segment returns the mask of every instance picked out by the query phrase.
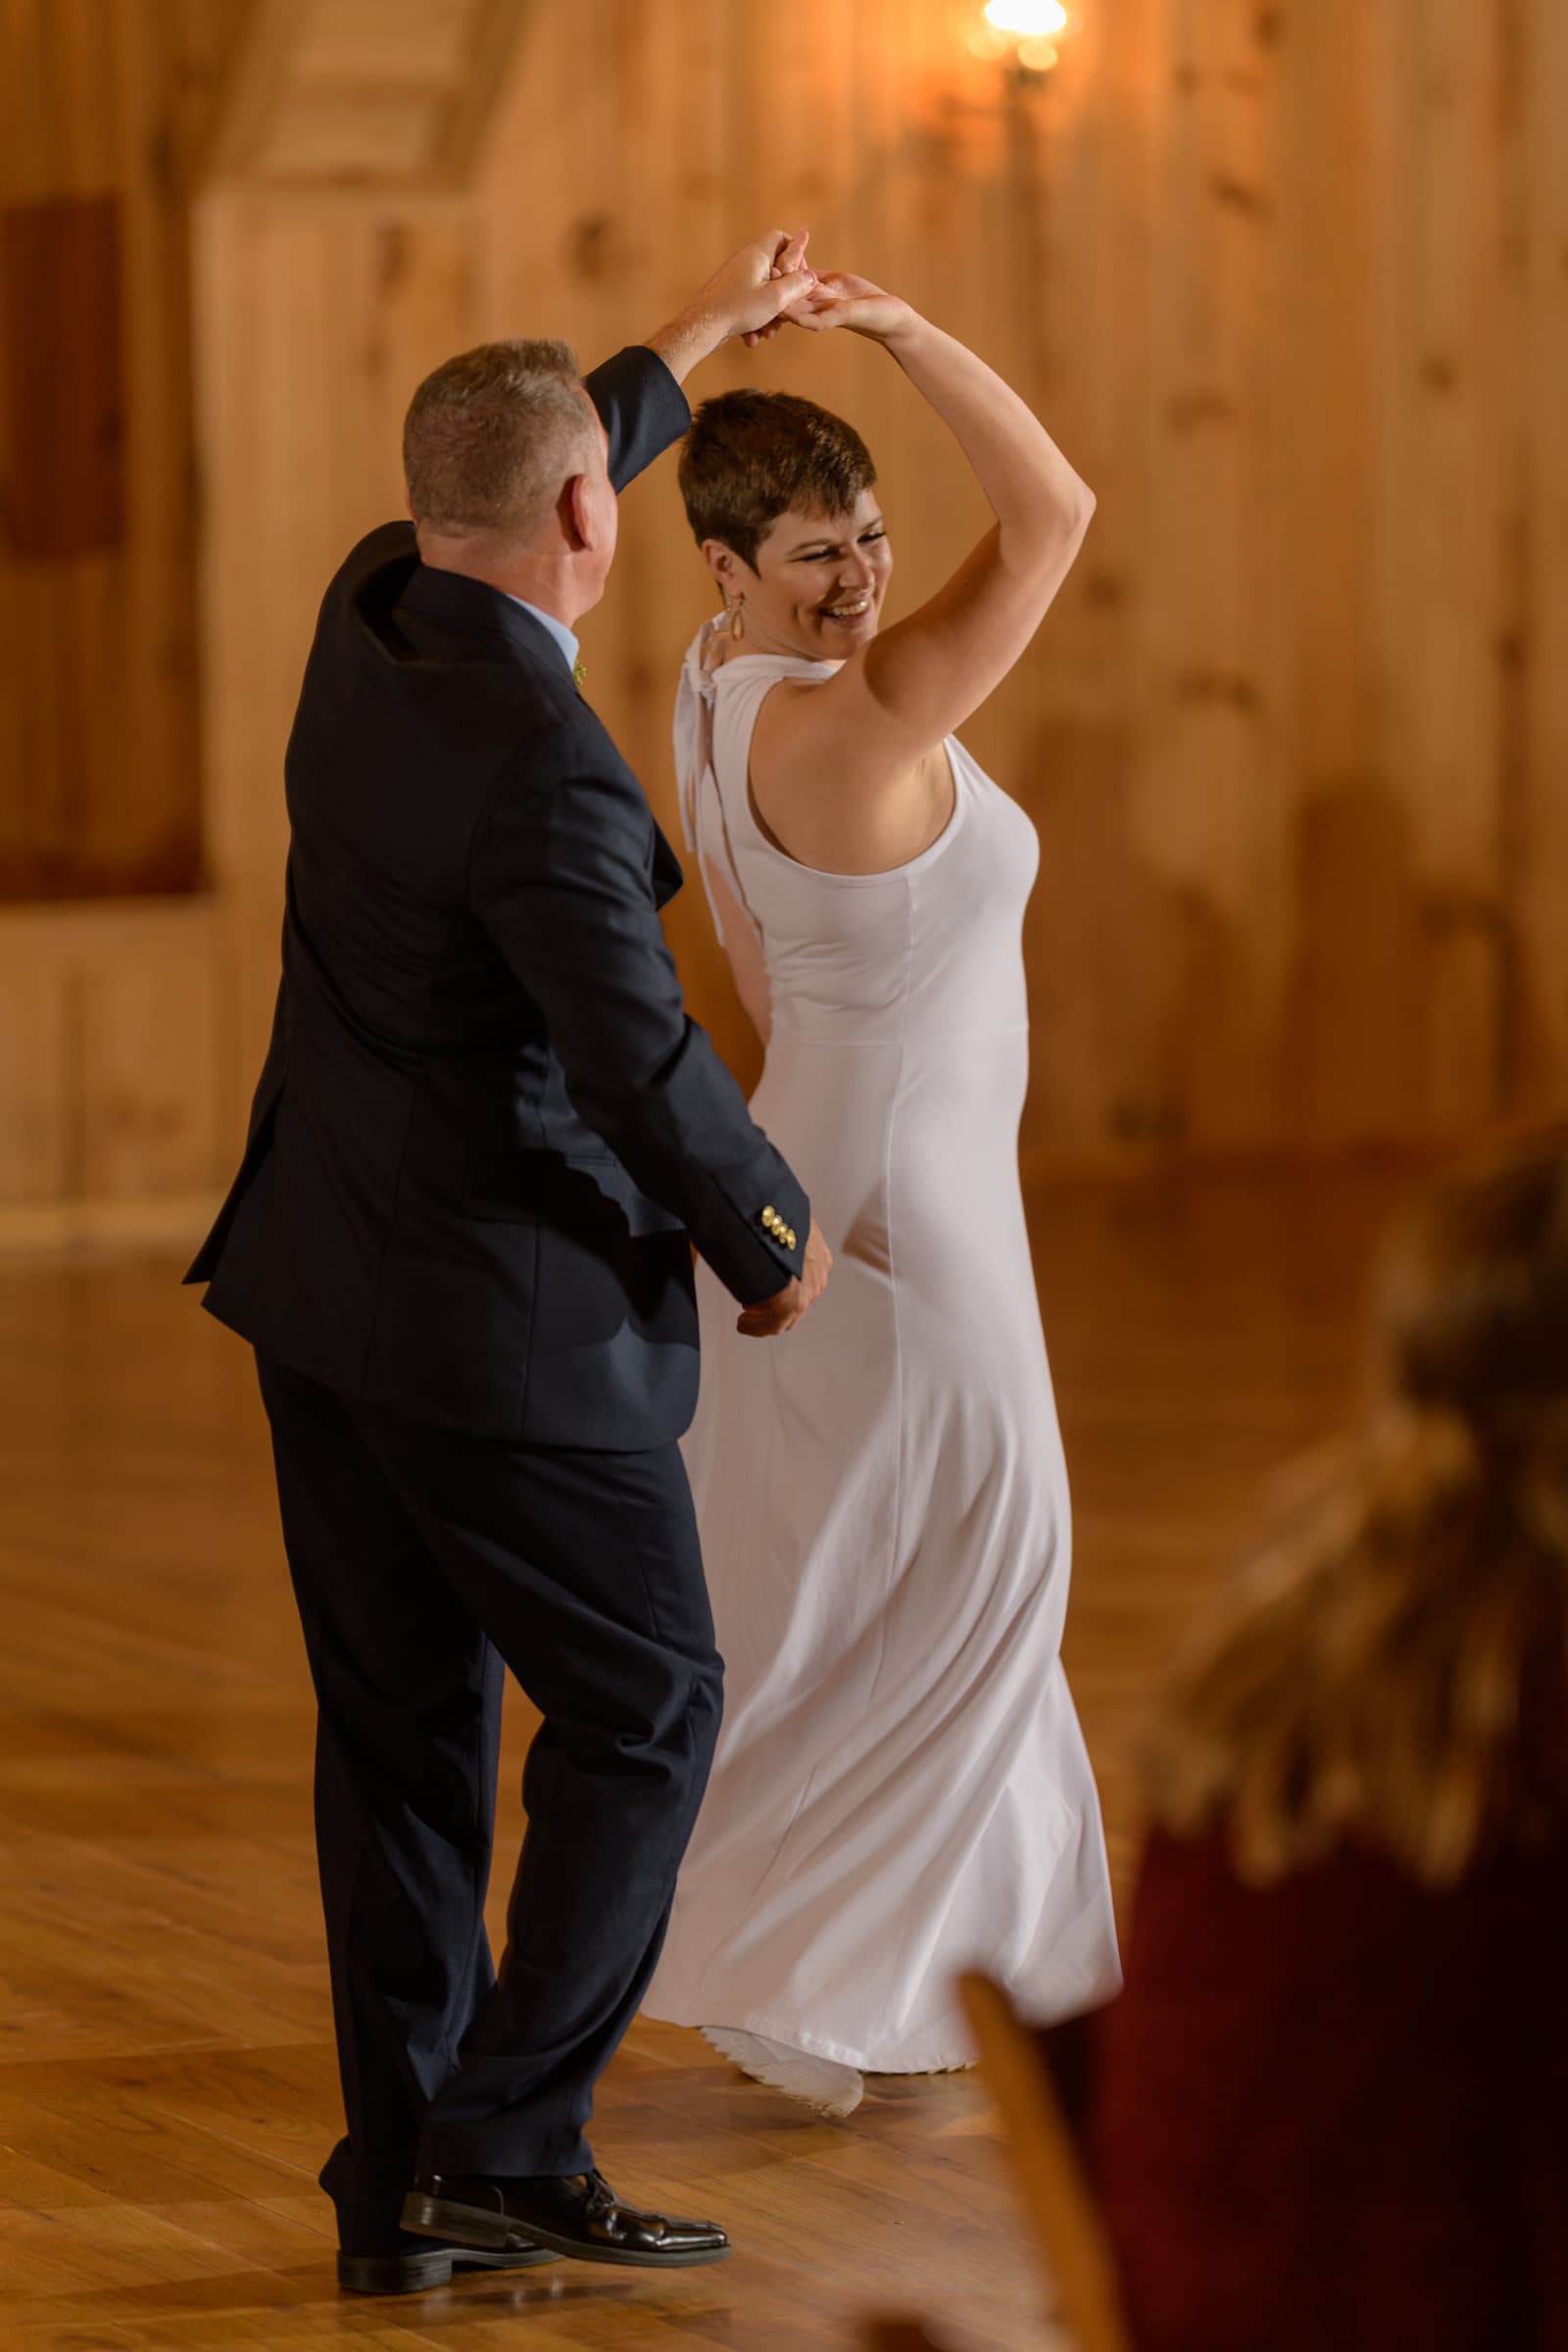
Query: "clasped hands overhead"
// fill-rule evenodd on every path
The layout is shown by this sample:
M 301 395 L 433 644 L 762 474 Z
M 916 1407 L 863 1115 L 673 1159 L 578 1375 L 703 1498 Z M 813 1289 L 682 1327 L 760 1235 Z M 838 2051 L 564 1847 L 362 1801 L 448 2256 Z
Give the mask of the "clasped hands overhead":
M 884 341 L 910 316 L 908 306 L 865 278 L 843 272 L 816 272 L 806 260 L 809 230 L 793 232 L 771 229 L 741 247 L 703 287 L 696 301 L 725 323 L 728 331 L 753 348 L 774 337 L 786 323 L 819 332 L 843 327 Z

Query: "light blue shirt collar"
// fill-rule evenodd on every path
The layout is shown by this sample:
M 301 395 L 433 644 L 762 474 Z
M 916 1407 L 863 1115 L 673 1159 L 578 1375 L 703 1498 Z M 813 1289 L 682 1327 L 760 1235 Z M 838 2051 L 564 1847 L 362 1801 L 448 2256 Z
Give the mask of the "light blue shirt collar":
M 559 618 L 521 598 L 512 595 L 511 600 L 534 617 L 558 644 L 565 659 L 568 668 L 575 674 L 580 649 L 578 638 Z

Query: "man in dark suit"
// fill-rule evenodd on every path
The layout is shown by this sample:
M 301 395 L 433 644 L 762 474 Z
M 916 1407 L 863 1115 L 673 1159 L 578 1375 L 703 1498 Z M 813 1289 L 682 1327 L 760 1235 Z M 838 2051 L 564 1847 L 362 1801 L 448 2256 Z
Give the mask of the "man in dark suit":
M 694 1407 L 698 1370 L 690 1243 L 712 1264 L 760 1339 L 787 1331 L 823 1288 L 830 1265 L 802 1191 L 684 1007 L 657 914 L 682 878 L 635 779 L 576 688 L 574 624 L 600 598 L 616 542 L 615 492 L 688 425 L 679 378 L 729 335 L 765 333 L 810 281 L 796 245 L 774 235 L 742 250 L 671 325 L 581 381 L 564 345 L 489 344 L 439 368 L 415 394 L 404 436 L 412 514 L 358 545 L 326 592 L 286 760 L 291 835 L 279 1006 L 238 1179 L 188 1278 L 208 1281 L 207 1307 L 254 1345 L 271 1428 L 283 1532 L 318 1702 L 316 1819 L 347 2131 L 321 2175 L 338 2212 L 341 2281 L 360 2292 L 411 2291 L 447 2280 L 455 2264 L 521 2265 L 559 2253 L 650 2266 L 710 2261 L 729 2250 L 722 2230 L 624 2207 L 596 2173 L 584 2135 L 595 2082 L 630 2022 L 655 1962 L 717 1733 L 722 1684 L 678 1441 Z M 510 1667 L 544 1718 L 524 1777 L 529 1819 L 498 1981 L 484 1931 L 504 1670 Z

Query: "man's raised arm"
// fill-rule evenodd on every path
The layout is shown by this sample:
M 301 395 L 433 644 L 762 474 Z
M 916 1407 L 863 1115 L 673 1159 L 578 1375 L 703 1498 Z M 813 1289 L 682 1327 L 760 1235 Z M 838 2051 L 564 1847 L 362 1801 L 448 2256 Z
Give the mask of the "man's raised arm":
M 694 368 L 737 334 L 755 343 L 773 331 L 816 279 L 804 265 L 806 235 L 769 231 L 733 254 L 678 314 L 640 344 L 622 350 L 589 374 L 584 382 L 609 436 L 609 473 L 617 493 L 687 430 L 691 413 L 679 387 Z

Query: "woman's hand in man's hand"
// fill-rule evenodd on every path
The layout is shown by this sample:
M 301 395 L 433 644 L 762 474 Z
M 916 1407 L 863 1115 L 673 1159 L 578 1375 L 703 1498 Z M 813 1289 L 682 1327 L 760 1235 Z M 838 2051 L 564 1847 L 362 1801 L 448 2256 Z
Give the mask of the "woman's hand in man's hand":
M 816 284 L 815 276 L 804 260 L 809 231 L 804 229 L 792 235 L 773 229 L 747 244 L 725 262 L 696 298 L 697 306 L 710 309 L 732 335 L 741 335 L 751 345 L 766 338 L 782 324 L 786 314 Z
M 782 247 L 772 267 L 772 281 L 776 282 L 803 272 L 808 282 L 804 290 L 808 294 L 815 282 L 815 274 L 806 268 L 806 252 L 809 231 L 802 229 Z M 760 328 L 744 331 L 742 338 L 748 347 L 754 348 L 778 334 L 791 316 L 791 310 L 786 308 Z
M 864 278 L 841 271 L 819 275 L 802 301 L 790 308 L 789 322 L 816 332 L 845 328 L 880 342 L 892 342 L 917 322 L 917 315 L 910 305 Z
M 808 231 L 791 234 L 773 229 L 737 250 L 713 274 L 679 315 L 645 339 L 678 382 L 683 382 L 695 367 L 733 337 L 742 336 L 749 345 L 768 338 L 815 282 L 814 273 L 804 265 Z
M 833 1266 L 832 1255 L 813 1217 L 804 1255 L 803 1273 L 773 1297 L 747 1307 L 738 1318 L 737 1329 L 742 1335 L 770 1339 L 794 1328 L 825 1291 Z

